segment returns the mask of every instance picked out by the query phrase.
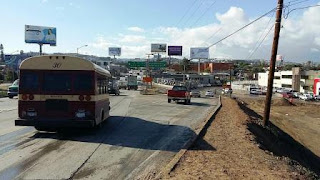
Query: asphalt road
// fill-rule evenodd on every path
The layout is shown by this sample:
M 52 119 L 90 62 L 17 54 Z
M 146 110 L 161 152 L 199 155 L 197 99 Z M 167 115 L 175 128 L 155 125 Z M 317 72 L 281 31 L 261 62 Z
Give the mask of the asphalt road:
M 141 95 L 136 91 L 122 91 L 121 96 L 111 96 L 111 117 L 103 125 L 100 129 L 74 130 L 69 130 L 62 133 L 52 133 L 36 131 L 33 127 L 14 127 L 14 121 L 17 115 L 17 99 L 12 99 L 4 98 L 0 99 L 0 180 L 5 179 L 123 179 L 135 179 L 141 177 L 151 176 L 155 173 L 169 161 L 194 134 L 194 130 L 198 125 L 217 104 L 218 98 L 192 98 L 192 105 L 187 105 L 172 103 L 168 104 L 166 96 L 162 95 L 145 96 Z

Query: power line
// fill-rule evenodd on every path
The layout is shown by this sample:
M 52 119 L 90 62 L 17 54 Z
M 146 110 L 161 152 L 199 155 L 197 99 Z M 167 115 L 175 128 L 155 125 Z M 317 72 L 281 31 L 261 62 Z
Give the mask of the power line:
M 237 30 L 223 38 L 209 46 L 207 47 L 209 48 L 219 43 L 233 35 L 244 29 L 257 21 L 266 16 L 275 10 L 277 8 L 273 8 L 273 9 L 259 17 L 249 23 Z
M 181 23 L 181 22 L 184 18 L 194 5 L 197 1 L 198 0 L 194 0 L 192 4 L 191 3 L 191 7 L 190 5 L 189 8 L 187 10 L 178 22 L 177 25 Z
M 263 33 L 262 32 L 259 38 L 254 47 L 255 50 L 256 48 L 259 43 L 259 42 L 263 36 L 264 32 L 266 32 L 267 28 L 268 28 L 270 23 L 273 18 L 275 12 L 274 11 L 272 15 L 271 15 L 269 20 L 267 24 Z M 247 59 L 252 56 L 252 52 L 254 52 L 253 50 L 247 57 Z
M 273 24 L 267 33 L 259 44 L 250 55 L 248 59 L 249 59 L 253 56 L 256 51 L 262 44 L 273 28 L 274 26 Z
M 206 43 L 207 42 L 217 34 L 222 30 L 222 27 L 221 27 L 216 31 L 205 41 L 203 42 Z
M 319 7 L 320 5 L 316 4 L 318 5 L 304 6 L 306 7 L 295 8 L 288 11 L 284 16 L 285 19 L 287 19 L 289 15 L 292 11 L 303 9 L 315 7 Z
M 205 11 L 195 22 L 192 26 L 189 27 L 195 26 L 200 19 L 210 10 L 208 9 L 211 9 L 216 2 L 216 0 L 205 10 Z
M 200 8 L 204 2 L 205 1 L 201 1 L 201 2 L 197 8 L 196 9 L 191 15 L 185 22 L 183 26 L 185 26 L 193 16 Z

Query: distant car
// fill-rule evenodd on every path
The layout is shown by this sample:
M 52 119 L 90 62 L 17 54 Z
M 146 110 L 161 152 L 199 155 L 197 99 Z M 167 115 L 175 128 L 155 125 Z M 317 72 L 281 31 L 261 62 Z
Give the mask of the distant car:
M 206 90 L 205 96 L 208 97 L 214 97 L 214 92 L 210 90 L 208 90 L 207 92 Z
M 19 79 L 18 79 L 14 81 L 13 84 L 8 87 L 8 91 L 7 93 L 9 98 L 12 99 L 13 97 L 18 95 L 19 87 Z
M 250 92 L 250 94 L 258 95 L 262 95 L 262 91 L 259 89 L 251 89 Z
M 282 95 L 284 98 L 293 98 L 293 94 L 289 92 L 283 92 Z
M 192 96 L 190 97 L 201 97 L 200 91 L 196 90 L 192 91 L 191 91 L 190 95 Z
M 226 88 L 222 90 L 223 94 L 232 94 L 233 90 L 229 88 Z
M 315 95 L 314 98 L 316 100 L 320 100 L 320 95 Z
M 282 88 L 277 88 L 276 91 L 277 93 L 281 93 L 285 90 Z
M 108 87 L 108 93 L 111 94 L 118 95 L 116 96 L 120 95 L 120 91 L 118 87 L 114 87 L 110 86 L 112 87 Z
M 308 100 L 312 100 L 312 96 L 311 98 L 310 94 L 301 94 L 299 97 L 299 99 L 307 101 Z
M 202 84 L 198 84 L 197 87 L 204 87 L 204 85 Z
M 292 94 L 294 99 L 295 98 L 299 98 L 299 94 L 300 95 L 302 94 L 298 92 L 293 92 Z

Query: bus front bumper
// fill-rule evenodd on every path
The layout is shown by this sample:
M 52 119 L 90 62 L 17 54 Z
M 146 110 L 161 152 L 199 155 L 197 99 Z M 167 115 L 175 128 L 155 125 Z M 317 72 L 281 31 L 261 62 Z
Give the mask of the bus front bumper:
M 49 127 L 55 128 L 64 127 L 75 127 L 79 128 L 84 127 L 82 128 L 89 127 L 94 127 L 94 120 L 54 120 L 36 119 L 24 119 L 18 118 L 20 119 L 15 120 L 15 126 L 30 126 Z

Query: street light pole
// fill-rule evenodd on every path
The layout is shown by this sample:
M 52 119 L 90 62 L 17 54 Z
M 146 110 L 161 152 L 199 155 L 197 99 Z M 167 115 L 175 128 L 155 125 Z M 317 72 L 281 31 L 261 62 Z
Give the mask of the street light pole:
M 89 45 L 84 45 L 77 48 L 77 54 L 80 53 L 78 52 L 80 48 L 87 47 Z

